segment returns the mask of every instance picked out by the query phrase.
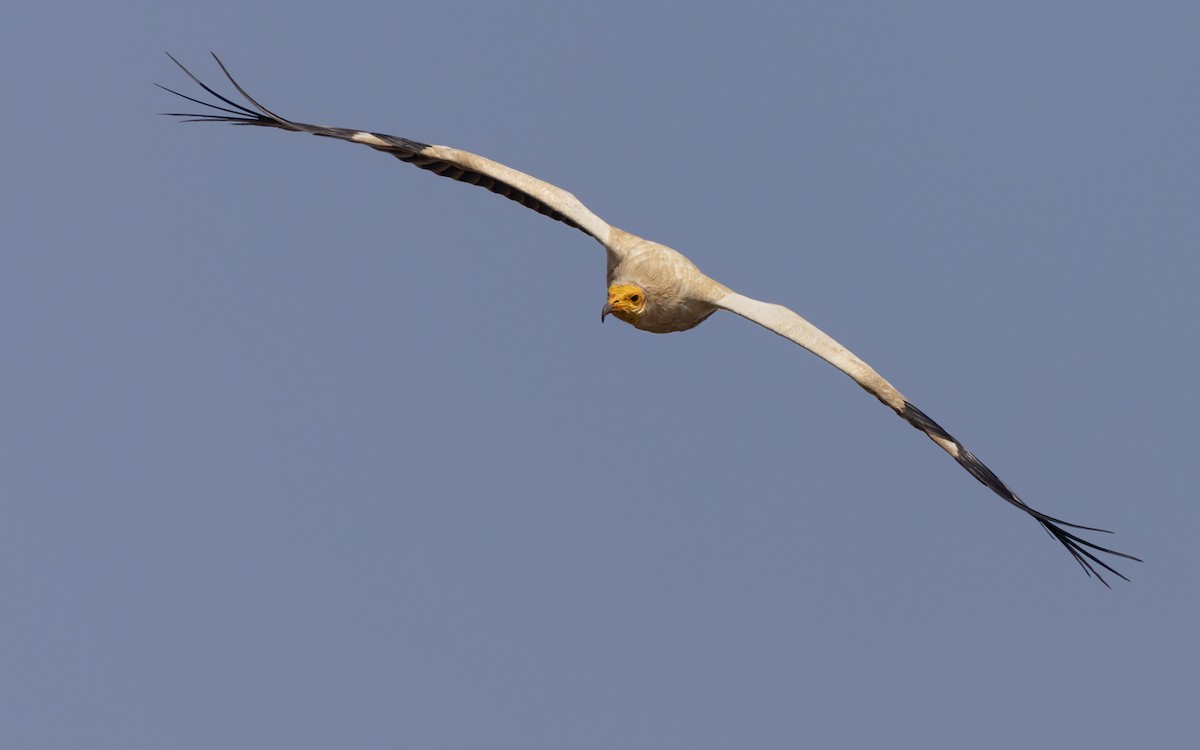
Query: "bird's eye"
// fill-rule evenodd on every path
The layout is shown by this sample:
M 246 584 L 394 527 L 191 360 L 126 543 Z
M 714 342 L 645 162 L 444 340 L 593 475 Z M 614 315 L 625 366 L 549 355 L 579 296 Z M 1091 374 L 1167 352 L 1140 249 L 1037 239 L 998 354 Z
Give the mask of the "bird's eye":
M 630 297 L 631 302 L 637 303 L 641 297 L 637 294 L 635 294 Z

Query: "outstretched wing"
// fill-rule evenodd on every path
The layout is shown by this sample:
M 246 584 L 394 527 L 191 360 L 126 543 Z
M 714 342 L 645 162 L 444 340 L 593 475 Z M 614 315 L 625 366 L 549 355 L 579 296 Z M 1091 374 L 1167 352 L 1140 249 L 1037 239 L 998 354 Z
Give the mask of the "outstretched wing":
M 1031 516 L 1065 547 L 1086 572 L 1108 585 L 1096 566 L 1126 580 L 1124 576 L 1094 554 L 1098 552 L 1140 562 L 1136 557 L 1099 546 L 1083 539 L 1064 528 L 1109 533 L 1105 530 L 1076 525 L 1051 517 L 1028 506 L 994 473 L 942 427 L 911 403 L 895 388 L 872 368 L 843 346 L 793 311 L 780 305 L 762 302 L 732 292 L 718 300 L 715 304 L 762 326 L 812 352 L 851 377 L 862 387 L 939 445 L 973 476 L 1002 498 Z
M 423 143 L 396 136 L 350 129 L 320 126 L 290 121 L 272 112 L 253 99 L 233 78 L 214 52 L 213 57 L 232 85 L 251 107 L 243 106 L 218 93 L 200 80 L 168 52 L 168 57 L 205 91 L 228 106 L 222 106 L 186 95 L 160 85 L 164 90 L 214 111 L 216 113 L 163 113 L 168 115 L 185 118 L 185 122 L 219 122 L 268 127 L 334 138 L 365 145 L 442 176 L 482 187 L 515 201 L 537 212 L 576 228 L 607 244 L 610 226 L 590 211 L 570 193 L 551 184 L 483 157 L 458 149 Z

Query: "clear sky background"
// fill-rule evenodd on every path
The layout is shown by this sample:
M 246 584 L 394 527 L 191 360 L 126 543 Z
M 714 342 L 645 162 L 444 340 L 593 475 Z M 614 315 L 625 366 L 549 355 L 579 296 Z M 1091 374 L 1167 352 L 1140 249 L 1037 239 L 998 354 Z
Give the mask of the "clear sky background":
M 1200 735 L 1196 498 L 1200 149 L 1200 10 L 1195 3 L 1019 2 L 697 4 L 528 2 L 21 3 L 0 24 L 4 129 L 0 159 L 0 744 L 9 748 L 402 748 L 1187 747 Z M 604 298 L 604 252 L 588 237 L 481 190 L 432 176 L 361 147 L 280 132 L 178 123 L 155 114 L 182 106 L 152 82 L 193 90 L 164 49 L 219 85 L 211 48 L 265 104 L 296 120 L 369 129 L 470 149 L 568 188 L 612 224 L 675 247 L 738 292 L 789 305 L 856 351 L 974 451 L 1036 508 L 1118 532 L 1102 541 L 1145 558 L 1109 591 L 1091 579 L 1032 520 L 1002 503 L 925 438 L 817 358 L 727 313 L 686 334 L 655 336 L 598 317 Z

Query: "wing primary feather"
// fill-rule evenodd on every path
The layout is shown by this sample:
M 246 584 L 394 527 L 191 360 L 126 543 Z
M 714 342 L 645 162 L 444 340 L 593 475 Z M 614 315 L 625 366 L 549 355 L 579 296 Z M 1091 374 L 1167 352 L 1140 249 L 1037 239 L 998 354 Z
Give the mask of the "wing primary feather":
M 265 115 L 279 122 L 291 124 L 289 121 L 276 114 L 262 105 L 247 93 L 237 82 L 232 76 L 224 64 L 215 53 L 210 51 L 210 54 L 216 62 L 229 81 L 239 93 L 257 109 Z
M 167 56 L 193 81 L 211 95 L 251 117 L 257 119 L 261 115 L 223 96 L 205 84 L 188 69 L 168 52 Z M 178 93 L 164 86 L 159 85 L 159 87 L 184 98 L 211 108 L 229 111 L 217 106 Z
M 219 115 L 188 113 L 159 113 L 165 116 L 188 117 L 202 118 L 206 120 L 215 119 L 221 121 L 243 121 L 247 115 L 242 112 L 251 112 L 247 110 L 240 111 L 218 106 L 181 93 L 163 85 L 155 83 L 154 85 L 177 96 L 205 107 L 228 113 L 234 117 L 228 117 Z
M 1110 585 L 1091 563 L 1096 564 L 1124 580 L 1129 579 L 1087 550 L 1093 550 L 1138 562 L 1143 562 L 1139 558 L 1095 544 L 1067 531 L 1063 527 L 1102 533 L 1113 533 L 1108 530 L 1066 522 L 1038 511 L 1025 503 L 991 470 L 943 428 L 914 405 L 906 401 L 900 415 L 913 426 L 930 436 L 951 442 L 957 449 L 956 461 L 979 481 L 1009 503 L 1019 508 L 1037 520 L 1049 534 L 1063 545 L 1089 575 L 1093 575 L 1106 586 Z

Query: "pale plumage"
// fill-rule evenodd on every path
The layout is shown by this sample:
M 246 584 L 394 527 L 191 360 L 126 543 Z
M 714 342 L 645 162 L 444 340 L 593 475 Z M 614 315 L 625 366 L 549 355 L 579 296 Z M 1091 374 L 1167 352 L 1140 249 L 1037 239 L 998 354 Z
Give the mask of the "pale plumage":
M 1031 508 L 959 442 L 915 406 L 866 363 L 789 308 L 744 297 L 704 275 L 692 262 L 675 250 L 617 229 L 596 216 L 570 193 L 531 176 L 469 152 L 378 133 L 305 124 L 287 120 L 264 108 L 240 87 L 214 53 L 214 58 L 234 88 L 247 100 L 248 108 L 213 91 L 171 56 L 172 60 L 197 84 L 228 107 L 198 100 L 162 86 L 173 94 L 223 114 L 167 113 L 191 121 L 221 122 L 274 128 L 329 137 L 367 146 L 439 175 L 483 187 L 588 234 L 606 247 L 609 299 L 602 312 L 602 319 L 610 313 L 642 330 L 663 334 L 693 328 L 719 309 L 729 310 L 809 350 L 843 372 L 951 455 L 961 466 L 998 495 L 1034 518 L 1070 552 L 1085 571 L 1107 585 L 1096 566 L 1124 578 L 1094 553 L 1105 553 L 1131 560 L 1138 558 L 1093 544 L 1065 529 L 1104 531 L 1061 521 Z

